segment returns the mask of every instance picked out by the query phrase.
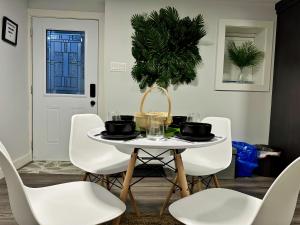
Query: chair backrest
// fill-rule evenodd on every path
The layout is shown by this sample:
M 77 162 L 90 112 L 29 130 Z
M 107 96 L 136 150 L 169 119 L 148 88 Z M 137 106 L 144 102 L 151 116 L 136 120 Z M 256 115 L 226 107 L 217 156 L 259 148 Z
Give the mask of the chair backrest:
M 211 132 L 217 136 L 224 136 L 227 138 L 224 142 L 214 145 L 206 147 L 199 149 L 195 148 L 189 149 L 183 153 L 185 158 L 187 157 L 195 161 L 202 158 L 211 159 L 212 162 L 218 164 L 218 167 L 225 169 L 230 165 L 232 157 L 232 147 L 231 128 L 231 124 L 230 119 L 221 117 L 207 117 L 202 120 L 203 123 L 207 123 L 212 124 L 212 130 Z
M 77 114 L 72 116 L 71 123 L 71 128 L 69 146 L 69 154 L 71 162 L 75 165 L 79 162 L 94 156 L 99 155 L 99 149 L 101 148 L 101 154 L 116 148 L 112 146 L 101 143 L 93 140 L 87 136 L 87 132 L 93 128 L 104 127 L 104 123 L 98 115 L 94 114 Z M 105 149 L 100 147 L 105 145 Z
M 300 177 L 299 179 L 300 171 L 300 156 L 286 168 L 278 177 L 271 186 L 266 194 L 263 199 L 261 207 L 255 219 L 254 220 L 253 225 L 290 225 L 293 217 L 297 202 L 300 188 Z
M 38 224 L 33 215 L 26 193 L 25 187 L 16 169 L 15 168 L 9 155 L 3 144 L 0 141 L 0 167 L 1 167 L 5 177 L 8 190 L 10 204 L 14 217 L 18 224 L 27 225 L 33 225 Z

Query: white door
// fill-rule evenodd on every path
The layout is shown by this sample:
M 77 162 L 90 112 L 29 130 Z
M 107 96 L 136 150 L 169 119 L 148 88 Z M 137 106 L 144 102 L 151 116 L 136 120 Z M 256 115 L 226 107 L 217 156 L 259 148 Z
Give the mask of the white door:
M 49 18 L 33 18 L 32 22 L 33 34 L 33 140 L 33 158 L 36 160 L 69 160 L 68 148 L 71 116 L 78 113 L 97 113 L 97 93 L 96 89 L 98 69 L 98 21 L 94 20 L 61 19 Z

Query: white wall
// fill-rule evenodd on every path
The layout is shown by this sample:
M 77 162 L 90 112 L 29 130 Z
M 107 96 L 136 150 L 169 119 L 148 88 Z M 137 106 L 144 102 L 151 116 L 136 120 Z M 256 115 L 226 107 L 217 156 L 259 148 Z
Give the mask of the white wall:
M 56 10 L 61 10 L 80 11 L 101 12 L 104 12 L 105 7 L 104 4 L 104 0 L 28 0 L 29 8 L 35 9 Z
M 6 16 L 15 22 L 19 25 L 18 39 L 18 43 L 16 47 L 8 44 L 0 39 L 0 121 L 0 140 L 6 147 L 18 167 L 30 160 L 31 154 L 29 139 L 29 92 L 27 70 L 27 0 L 0 0 L 0 15 L 1 21 L 0 30 L 2 30 L 2 17 Z
M 207 25 L 207 35 L 204 39 L 215 43 L 209 46 L 200 46 L 200 53 L 203 59 L 203 64 L 198 69 L 198 79 L 191 85 L 180 86 L 176 91 L 170 90 L 173 101 L 173 114 L 180 115 L 184 115 L 190 112 L 200 112 L 202 117 L 209 116 L 223 116 L 231 118 L 232 122 L 233 139 L 245 140 L 251 143 L 267 143 L 268 139 L 271 101 L 271 92 L 248 92 L 214 91 L 214 83 L 216 67 L 217 37 L 218 22 L 220 18 L 231 19 L 245 19 L 268 20 L 275 21 L 274 1 L 244 1 L 222 0 L 155 0 L 151 1 L 145 0 L 109 0 L 105 2 L 105 55 L 104 59 L 105 99 L 106 111 L 110 111 L 117 110 L 123 113 L 133 113 L 138 110 L 139 101 L 141 96 L 137 85 L 132 79 L 130 75 L 134 60 L 131 54 L 131 36 L 133 32 L 130 22 L 130 19 L 133 14 L 146 12 L 159 9 L 166 6 L 175 6 L 179 12 L 181 16 L 195 16 L 200 13 L 204 15 L 205 21 Z M 120 73 L 110 72 L 109 67 L 111 61 L 126 62 L 129 66 L 128 71 Z M 161 108 L 165 99 L 161 98 L 155 101 L 147 103 L 153 111 L 158 107 Z
M 99 92 L 104 92 L 104 100 L 99 103 L 103 109 L 98 111 L 106 118 L 107 111 L 117 110 L 123 113 L 133 113 L 138 110 L 141 94 L 136 83 L 132 79 L 130 73 L 134 60 L 131 54 L 131 36 L 133 32 L 130 23 L 131 16 L 136 13 L 150 12 L 169 5 L 177 8 L 181 16 L 194 16 L 200 13 L 204 15 L 207 26 L 208 35 L 204 39 L 215 43 L 209 46 L 200 46 L 200 51 L 203 58 L 203 63 L 198 69 L 198 78 L 192 85 L 179 87 L 176 91 L 170 90 L 173 101 L 173 114 L 186 114 L 190 112 L 200 112 L 203 117 L 210 115 L 226 116 L 232 119 L 233 135 L 234 139 L 245 140 L 252 143 L 267 143 L 268 139 L 271 101 L 271 92 L 246 92 L 214 91 L 215 68 L 217 47 L 217 28 L 219 19 L 223 18 L 230 19 L 234 18 L 241 19 L 275 20 L 274 0 L 196 0 L 106 0 L 105 4 L 104 61 L 104 81 L 99 87 L 105 88 Z M 104 0 L 29 0 L 29 8 L 43 9 L 104 12 Z M 111 61 L 126 62 L 129 67 L 127 72 L 118 73 L 110 72 L 109 67 Z M 145 104 L 153 110 L 163 109 L 165 99 L 155 98 Z

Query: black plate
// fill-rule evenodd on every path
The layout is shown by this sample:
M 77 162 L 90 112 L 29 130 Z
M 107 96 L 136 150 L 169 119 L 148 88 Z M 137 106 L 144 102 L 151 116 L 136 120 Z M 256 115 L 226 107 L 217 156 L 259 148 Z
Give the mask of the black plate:
M 136 137 L 141 133 L 137 131 L 132 134 L 126 135 L 111 135 L 107 134 L 107 131 L 103 131 L 100 133 L 102 138 L 104 139 L 113 140 L 128 140 L 136 138 Z
M 194 142 L 208 141 L 214 138 L 215 136 L 214 134 L 210 133 L 209 135 L 201 137 L 200 137 L 184 136 L 179 133 L 178 132 L 175 136 L 180 139 L 181 139 Z

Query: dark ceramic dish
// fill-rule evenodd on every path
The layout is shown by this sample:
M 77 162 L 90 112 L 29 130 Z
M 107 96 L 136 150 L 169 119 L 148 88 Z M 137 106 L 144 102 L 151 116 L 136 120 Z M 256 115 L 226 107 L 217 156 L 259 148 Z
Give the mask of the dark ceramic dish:
M 206 123 L 190 122 L 183 122 L 185 123 L 181 123 L 180 128 L 180 133 L 184 136 L 198 137 L 202 137 L 209 136 L 211 133 L 211 128 L 212 128 L 211 124 Z
M 184 122 L 186 122 L 187 118 L 187 116 L 173 116 L 172 119 L 172 124 L 179 125 Z
M 134 121 L 134 116 L 130 115 L 120 115 L 120 119 L 124 121 Z
M 129 135 L 134 133 L 135 131 L 135 122 L 131 121 L 107 121 L 105 122 L 105 126 L 107 133 L 107 134 L 112 135 Z
M 180 124 L 184 122 L 186 122 L 187 118 L 186 116 L 173 116 L 172 118 L 172 122 L 169 127 L 176 128 L 180 128 Z
M 113 135 L 108 134 L 107 131 L 103 131 L 102 130 L 101 135 L 103 139 L 114 140 L 129 140 L 134 139 L 141 133 L 137 131 L 134 132 L 134 133 L 126 135 L 123 134 Z
M 206 136 L 198 137 L 187 136 L 183 136 L 183 135 L 179 133 L 175 135 L 177 138 L 193 142 L 196 142 L 209 141 L 215 137 L 215 135 L 214 134 L 210 134 Z

